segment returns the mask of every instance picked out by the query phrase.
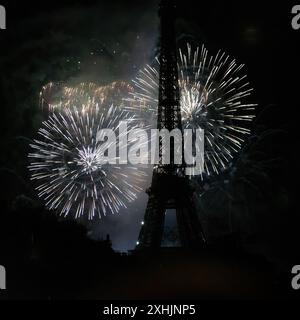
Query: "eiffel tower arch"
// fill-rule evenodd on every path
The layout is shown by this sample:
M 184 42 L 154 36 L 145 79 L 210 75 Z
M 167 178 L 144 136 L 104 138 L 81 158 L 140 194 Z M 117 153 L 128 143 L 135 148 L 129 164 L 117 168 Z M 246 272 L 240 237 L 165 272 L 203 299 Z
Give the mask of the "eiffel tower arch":
M 205 241 L 204 234 L 198 217 L 193 198 L 193 190 L 188 179 L 185 175 L 185 161 L 180 165 L 174 163 L 174 141 L 170 140 L 170 164 L 162 164 L 162 141 L 159 142 L 159 164 L 154 168 L 151 186 L 147 191 L 149 197 L 142 227 L 139 236 L 136 249 L 140 250 L 148 248 L 152 249 L 161 247 L 164 230 L 165 216 L 166 210 L 171 209 L 176 212 L 176 217 L 178 229 L 178 233 L 181 246 L 186 247 L 194 247 L 201 246 Z M 171 132 L 174 128 L 182 131 L 182 126 L 180 106 L 180 96 L 178 80 L 177 55 L 174 24 L 175 8 L 174 2 L 170 0 L 162 0 L 159 11 L 161 24 L 160 47 L 160 52 L 159 59 L 160 63 L 159 78 L 159 96 L 157 120 L 157 129 L 167 129 Z

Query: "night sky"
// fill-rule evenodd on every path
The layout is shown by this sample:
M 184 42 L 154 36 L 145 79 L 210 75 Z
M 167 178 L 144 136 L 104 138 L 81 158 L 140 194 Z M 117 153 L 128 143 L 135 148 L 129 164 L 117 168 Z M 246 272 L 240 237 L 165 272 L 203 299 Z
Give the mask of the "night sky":
M 38 203 L 34 189 L 29 179 L 27 154 L 30 140 L 34 138 L 43 118 L 38 102 L 39 92 L 42 86 L 50 81 L 80 82 L 88 81 L 103 85 L 120 80 L 130 81 L 146 63 L 151 63 L 157 52 L 159 37 L 158 1 L 123 1 L 119 0 L 103 1 L 44 1 L 36 3 L 29 1 L 20 2 L 14 0 L 7 3 L 7 30 L 0 32 L 0 109 L 1 150 L 0 173 L 3 188 L 0 195 L 1 207 L 0 213 L 9 211 L 21 196 Z M 231 203 L 234 223 L 234 231 L 255 239 L 255 250 L 266 255 L 272 259 L 285 261 L 294 258 L 292 244 L 300 238 L 295 231 L 294 219 L 288 209 L 290 201 L 288 193 L 288 126 L 289 116 L 297 105 L 292 102 L 287 105 L 286 88 L 288 64 L 296 57 L 296 51 L 288 48 L 296 44 L 300 36 L 290 26 L 290 8 L 284 4 L 276 1 L 266 6 L 262 1 L 185 1 L 178 1 L 178 15 L 176 27 L 178 45 L 187 41 L 196 44 L 205 44 L 208 49 L 215 53 L 221 48 L 246 66 L 249 79 L 255 90 L 254 99 L 259 105 L 257 109 L 257 120 L 253 128 L 253 138 L 263 136 L 259 143 L 250 144 L 250 151 L 243 154 L 245 161 L 237 169 L 239 175 L 231 190 L 236 200 Z M 125 250 L 134 248 L 147 200 L 147 195 L 142 193 L 137 201 L 115 216 L 107 216 L 102 220 L 87 224 L 89 235 L 93 238 L 103 238 L 109 232 L 115 249 Z M 210 190 L 206 193 L 202 204 L 204 209 L 201 217 L 209 235 L 216 236 L 228 233 L 227 216 L 228 201 L 221 192 Z M 244 183 L 249 177 L 254 189 Z M 219 177 L 225 181 L 229 177 Z

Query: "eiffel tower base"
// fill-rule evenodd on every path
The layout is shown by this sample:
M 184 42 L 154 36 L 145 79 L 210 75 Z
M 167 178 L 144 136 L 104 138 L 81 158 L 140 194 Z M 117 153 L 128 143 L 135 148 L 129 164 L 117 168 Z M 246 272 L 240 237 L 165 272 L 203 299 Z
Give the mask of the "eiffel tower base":
M 151 249 L 160 248 L 163 236 L 164 228 L 165 213 L 167 209 L 175 209 L 180 243 L 182 247 L 193 248 L 203 246 L 205 239 L 204 235 L 193 200 L 193 191 L 187 178 L 162 174 L 154 172 L 151 187 L 148 191 L 149 197 L 144 219 L 144 224 L 141 229 L 136 249 L 139 250 L 148 248 Z

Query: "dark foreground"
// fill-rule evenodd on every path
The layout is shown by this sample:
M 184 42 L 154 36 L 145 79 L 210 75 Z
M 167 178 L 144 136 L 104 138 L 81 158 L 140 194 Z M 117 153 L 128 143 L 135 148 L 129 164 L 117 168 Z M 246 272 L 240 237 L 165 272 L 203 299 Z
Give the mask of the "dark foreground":
M 0 264 L 5 266 L 7 274 L 7 290 L 0 292 L 0 299 L 165 299 L 210 299 L 295 298 L 297 292 L 291 289 L 291 273 L 289 268 L 285 268 L 283 263 L 270 262 L 266 257 L 251 253 L 237 241 L 222 239 L 196 250 L 189 251 L 178 248 L 164 248 L 155 252 L 131 252 L 127 254 L 113 252 L 110 240 L 93 241 L 86 237 L 86 229 L 73 221 L 60 221 L 38 208 L 3 215 L 1 220 L 0 245 Z
M 295 294 L 290 287 L 290 274 L 281 273 L 259 256 L 251 256 L 241 252 L 223 249 L 207 248 L 201 250 L 190 252 L 179 249 L 165 249 L 155 253 L 151 252 L 135 253 L 128 255 L 107 252 L 101 258 L 85 257 L 72 258 L 68 255 L 54 260 L 44 261 L 33 260 L 28 263 L 8 266 L 8 276 L 7 283 L 8 289 L 2 297 L 8 299 L 97 299 L 103 300 L 152 299 L 259 299 L 296 298 Z

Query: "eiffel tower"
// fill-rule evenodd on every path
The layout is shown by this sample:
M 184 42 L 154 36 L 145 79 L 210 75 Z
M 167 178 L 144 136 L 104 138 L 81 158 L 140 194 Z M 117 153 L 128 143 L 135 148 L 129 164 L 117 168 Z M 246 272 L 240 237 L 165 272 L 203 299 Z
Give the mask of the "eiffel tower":
M 147 191 L 149 197 L 143 223 L 137 243 L 136 250 L 148 249 L 157 249 L 161 246 L 164 230 L 165 216 L 166 210 L 171 209 L 176 212 L 179 239 L 181 247 L 197 247 L 203 244 L 205 240 L 202 229 L 193 200 L 193 190 L 187 177 L 185 177 L 185 163 L 179 165 L 174 163 L 174 141 L 170 140 L 170 164 L 162 164 L 162 144 L 160 140 L 159 145 L 159 164 L 154 167 L 151 186 Z M 180 96 L 178 82 L 177 51 L 176 49 L 175 30 L 174 22 L 175 8 L 174 2 L 169 0 L 162 0 L 160 6 L 159 14 L 161 23 L 160 50 L 159 100 L 158 104 L 157 127 L 159 130 L 164 129 L 168 129 L 170 133 L 175 128 L 182 130 L 182 126 L 180 106 Z

